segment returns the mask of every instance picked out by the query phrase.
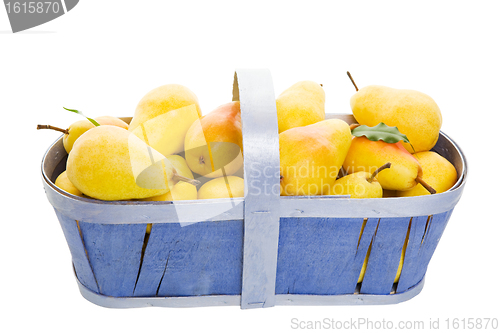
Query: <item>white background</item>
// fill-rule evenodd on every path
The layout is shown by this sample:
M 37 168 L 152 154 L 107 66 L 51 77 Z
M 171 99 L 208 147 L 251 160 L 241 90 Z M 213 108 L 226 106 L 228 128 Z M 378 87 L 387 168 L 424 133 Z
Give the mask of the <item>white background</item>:
M 12 34 L 5 10 L 0 7 L 0 96 L 2 160 L 1 166 L 2 220 L 0 224 L 2 331 L 35 332 L 43 329 L 53 332 L 172 332 L 176 331 L 273 332 L 291 331 L 291 319 L 308 320 L 365 318 L 375 321 L 425 321 L 439 319 L 443 329 L 447 318 L 499 317 L 498 259 L 499 245 L 498 189 L 500 185 L 498 166 L 498 126 L 500 107 L 499 3 L 494 1 L 422 1 L 414 2 L 392 1 L 245 1 L 96 1 L 82 0 L 73 10 L 58 19 L 22 33 Z M 464 193 L 453 214 L 430 264 L 423 291 L 413 299 L 397 305 L 365 306 L 280 307 L 244 311 L 236 307 L 180 309 L 156 308 L 119 310 L 102 308 L 87 301 L 80 295 L 72 271 L 70 254 L 61 229 L 42 187 L 40 162 L 47 148 L 58 136 L 56 132 L 34 130 L 38 123 L 66 127 L 79 118 L 61 107 L 77 108 L 94 117 L 99 115 L 132 116 L 138 101 L 148 90 L 167 83 L 184 84 L 196 93 L 205 114 L 217 106 L 230 101 L 234 68 L 269 68 L 273 75 L 276 95 L 299 80 L 312 80 L 323 84 L 326 94 L 327 112 L 350 113 L 349 100 L 354 90 L 345 73 L 349 69 L 360 88 L 371 83 L 419 90 L 432 96 L 441 108 L 444 131 L 461 146 L 469 162 L 469 174 Z

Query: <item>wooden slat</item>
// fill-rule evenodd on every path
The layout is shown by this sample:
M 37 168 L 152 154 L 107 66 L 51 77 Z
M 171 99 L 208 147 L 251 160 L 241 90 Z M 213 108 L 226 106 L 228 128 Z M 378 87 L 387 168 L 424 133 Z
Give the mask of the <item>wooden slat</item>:
M 422 239 L 425 232 L 426 226 L 429 216 L 418 216 L 412 218 L 410 234 L 408 240 L 408 244 L 406 249 L 404 262 L 399 282 L 397 288 L 396 292 L 402 292 L 417 284 L 420 280 L 416 273 L 419 268 L 420 262 L 420 251 Z
M 415 280 L 420 281 L 424 276 L 427 270 L 427 268 L 434 252 L 447 224 L 452 212 L 452 210 L 444 213 L 438 214 L 433 215 L 430 221 L 425 234 L 423 240 L 419 253 L 419 263 L 415 272 Z
M 83 285 L 94 292 L 98 293 L 99 291 L 93 272 L 87 257 L 84 245 L 81 238 L 76 221 L 67 217 L 59 212 L 58 210 L 54 209 L 61 226 L 71 253 L 73 265 L 78 279 Z
M 352 276 L 351 267 L 355 257 L 359 238 L 360 230 L 364 219 L 311 218 L 286 218 L 280 220 L 280 230 L 276 287 L 276 294 L 322 294 L 329 295 L 338 293 L 338 288 L 344 290 L 349 283 L 345 279 Z M 354 292 L 355 283 L 351 291 Z
M 379 219 L 375 218 L 368 218 L 364 229 L 360 239 L 357 248 L 355 256 L 352 262 L 347 264 L 345 277 L 342 281 L 337 287 L 337 294 L 350 294 L 354 293 L 361 270 L 366 256 L 369 248 L 372 241 L 378 225 Z
M 179 234 L 181 230 L 179 224 L 168 224 L 153 224 L 145 252 L 140 272 L 134 292 L 134 296 L 151 297 L 156 296 L 165 268 L 169 255 L 176 243 L 180 238 Z
M 229 295 L 237 295 L 241 293 L 242 273 L 243 222 L 239 220 L 234 221 L 202 222 L 182 227 L 177 224 L 163 224 L 153 225 L 150 238 L 144 259 L 143 268 L 135 294 L 152 294 L 160 277 L 161 283 L 157 296 Z M 158 269 L 153 267 L 156 260 L 163 271 L 160 276 Z M 150 282 L 154 289 L 147 289 L 146 284 Z M 162 244 L 162 240 L 166 238 L 167 242 Z M 167 234 L 173 234 L 172 238 Z
M 100 293 L 105 295 L 119 297 L 132 296 L 139 268 L 143 243 L 147 225 L 145 224 L 107 224 L 87 223 L 80 220 L 80 228 L 92 268 L 98 284 Z
M 401 254 L 408 228 L 410 217 L 406 218 L 381 218 L 375 236 L 373 240 L 371 252 L 367 265 L 366 272 L 362 283 L 360 292 L 368 294 L 390 294 L 399 264 Z

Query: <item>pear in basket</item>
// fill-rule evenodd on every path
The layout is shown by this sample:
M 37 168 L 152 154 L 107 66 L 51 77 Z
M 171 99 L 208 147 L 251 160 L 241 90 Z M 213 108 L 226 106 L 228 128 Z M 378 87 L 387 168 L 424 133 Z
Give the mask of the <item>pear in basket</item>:
M 436 190 L 436 193 L 441 193 L 450 189 L 457 181 L 457 172 L 454 166 L 448 160 L 437 153 L 432 151 L 422 152 L 414 154 L 417 158 L 422 167 L 423 172 L 422 179 L 425 181 Z M 417 196 L 430 194 L 420 183 L 410 190 L 406 191 L 397 191 L 397 196 Z
M 49 125 L 38 125 L 36 129 L 50 129 L 58 131 L 64 133 L 63 141 L 63 145 L 67 153 L 69 154 L 72 148 L 75 141 L 84 133 L 95 126 L 90 120 L 86 119 L 82 119 L 71 124 L 67 129 L 63 129 Z M 111 125 L 120 127 L 128 130 L 128 124 L 118 118 L 110 116 L 102 116 L 95 118 L 96 122 L 101 125 Z
M 344 170 L 349 174 L 360 171 L 373 172 L 387 162 L 391 162 L 391 168 L 378 175 L 378 180 L 383 189 L 403 191 L 412 189 L 419 183 L 425 186 L 429 192 L 435 193 L 435 190 L 430 187 L 422 178 L 422 167 L 416 158 L 403 147 L 402 142 L 392 143 L 388 143 L 381 140 L 373 141 L 365 137 L 354 137 L 350 148 L 343 165 Z
M 145 198 L 166 193 L 170 190 L 169 183 L 170 179 L 192 181 L 177 174 L 176 170 L 168 160 L 158 152 L 150 147 L 130 132 L 120 127 L 103 125 L 91 129 L 84 133 L 75 143 L 67 161 L 67 175 L 72 184 L 84 194 L 96 199 L 107 200 L 124 200 Z
M 195 185 L 182 181 L 176 182 L 172 178 L 169 182 L 170 191 L 164 194 L 148 198 L 143 199 L 141 200 L 148 201 L 166 201 L 189 200 L 196 200 L 198 196 L 197 193 L 197 189 Z M 189 179 L 195 179 L 185 160 L 182 156 L 176 155 L 171 155 L 166 157 L 170 162 L 175 169 L 178 175 L 185 177 Z
M 380 184 L 384 190 L 394 190 L 403 191 L 412 189 L 419 183 L 423 185 L 430 193 L 435 193 L 434 189 L 422 179 L 422 167 L 416 158 L 404 148 L 403 143 L 407 143 L 412 145 L 407 136 L 399 132 L 398 128 L 389 126 L 383 123 L 379 123 L 378 125 L 371 127 L 364 125 L 351 125 L 353 138 L 352 143 L 343 165 L 343 169 L 349 174 L 361 171 L 368 172 L 373 172 L 386 163 L 391 163 L 391 168 L 380 174 L 377 178 Z
M 165 156 L 178 153 L 183 151 L 185 135 L 191 124 L 201 117 L 201 113 L 197 97 L 194 93 L 184 86 L 176 84 L 167 84 L 154 89 L 146 94 L 139 102 L 136 108 L 134 116 L 129 126 L 129 130 L 150 146 Z
M 278 122 L 278 128 L 280 133 L 291 128 L 309 125 L 321 121 L 325 120 L 325 93 L 321 85 L 311 81 L 300 81 L 290 87 L 278 96 L 276 103 Z
M 71 194 L 78 196 L 83 196 L 81 191 L 78 190 L 69 180 L 67 176 L 67 172 L 63 171 L 56 179 L 54 184 L 61 189 Z
M 379 182 L 377 181 L 376 176 L 383 170 L 390 168 L 391 164 L 390 163 L 386 163 L 376 170 L 371 174 L 364 171 L 356 172 L 338 179 L 329 190 L 328 195 L 350 195 L 350 198 L 362 199 L 363 198 L 383 198 L 383 190 Z
M 231 175 L 238 171 L 243 166 L 242 139 L 242 129 L 240 107 L 240 102 L 236 101 L 225 104 L 217 108 L 193 123 L 187 132 L 184 145 L 185 155 L 186 160 L 191 170 L 195 173 L 205 177 L 214 178 Z
M 338 119 L 328 119 L 311 125 L 289 129 L 279 134 L 280 154 L 280 181 L 281 195 L 318 195 L 327 194 L 335 181 L 351 144 L 351 133 L 348 123 Z
M 207 182 L 201 186 L 198 192 L 198 199 L 204 199 L 227 198 L 235 198 L 244 196 L 244 182 L 243 178 L 238 177 L 234 176 L 228 176 L 226 177 L 221 177 L 213 179 Z
M 403 143 L 404 147 L 411 152 L 416 152 L 427 151 L 434 147 L 438 139 L 442 121 L 441 111 L 435 101 L 429 96 L 419 91 L 403 89 L 396 89 L 388 87 L 376 85 L 370 85 L 358 90 L 351 98 L 350 103 L 353 114 L 359 124 L 370 126 L 374 126 L 382 122 L 389 126 L 394 126 L 407 136 L 413 147 L 407 143 Z

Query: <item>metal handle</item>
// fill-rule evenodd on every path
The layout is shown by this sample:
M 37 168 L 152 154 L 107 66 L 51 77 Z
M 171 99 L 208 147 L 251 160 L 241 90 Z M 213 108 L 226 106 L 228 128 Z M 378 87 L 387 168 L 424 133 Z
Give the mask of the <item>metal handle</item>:
M 270 72 L 266 69 L 238 69 L 235 73 L 233 88 L 233 101 L 240 101 L 243 138 L 245 188 L 243 262 L 241 309 L 271 307 L 275 305 L 275 290 L 280 213 L 279 143 L 276 104 L 272 79 Z

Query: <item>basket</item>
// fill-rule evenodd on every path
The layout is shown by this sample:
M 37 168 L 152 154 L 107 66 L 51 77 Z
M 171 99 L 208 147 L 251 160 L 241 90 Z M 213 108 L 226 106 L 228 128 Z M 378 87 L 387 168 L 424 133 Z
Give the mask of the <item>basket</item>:
M 457 183 L 447 192 L 428 196 L 372 199 L 352 199 L 340 196 L 282 197 L 273 188 L 279 185 L 279 151 L 275 97 L 270 71 L 253 70 L 236 70 L 233 87 L 233 99 L 241 102 L 246 196 L 242 198 L 169 202 L 117 201 L 108 202 L 74 196 L 55 187 L 54 181 L 65 168 L 67 156 L 60 137 L 47 151 L 42 162 L 42 176 L 47 197 L 54 208 L 70 249 L 75 276 L 82 295 L 91 302 L 106 307 L 121 308 L 154 306 L 179 307 L 238 305 L 243 309 L 289 305 L 393 304 L 411 299 L 421 291 L 427 267 L 454 208 L 461 196 L 467 176 L 466 160 L 458 146 L 442 132 L 434 150 L 454 164 L 459 176 Z M 402 250 L 406 239 L 407 243 L 404 262 L 399 282 L 394 283 Z M 356 283 L 370 245 L 371 249 L 363 282 Z M 355 122 L 352 115 L 327 115 L 327 118 L 341 118 L 350 123 Z M 150 234 L 146 232 L 148 224 L 152 225 Z

